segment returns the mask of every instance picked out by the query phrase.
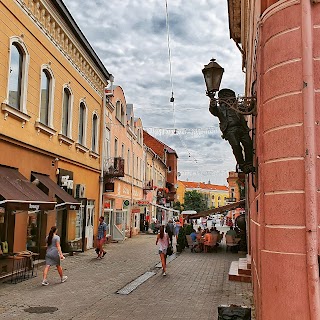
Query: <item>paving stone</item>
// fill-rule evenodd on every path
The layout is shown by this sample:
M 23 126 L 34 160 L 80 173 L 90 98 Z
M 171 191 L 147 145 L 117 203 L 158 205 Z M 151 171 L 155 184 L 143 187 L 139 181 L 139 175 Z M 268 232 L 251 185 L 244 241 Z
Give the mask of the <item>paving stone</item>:
M 62 320 L 131 319 L 182 319 L 198 317 L 201 315 L 201 319 L 217 319 L 218 306 L 222 304 L 235 304 L 251 306 L 252 300 L 251 284 L 230 282 L 228 278 L 228 272 L 231 262 L 239 258 L 239 254 L 226 253 L 223 246 L 219 248 L 217 253 L 191 253 L 187 250 L 180 254 L 167 265 L 167 276 L 163 277 L 159 268 L 154 267 L 160 262 L 154 235 L 140 235 L 120 243 L 111 243 L 106 246 L 107 254 L 103 260 L 96 260 L 94 250 L 68 257 L 61 263 L 68 278 L 67 282 L 60 284 L 57 272 L 52 268 L 49 273 L 50 286 L 41 287 L 41 266 L 37 277 L 18 284 L 0 284 L 0 296 L 1 302 L 0 319 L 48 320 L 49 319 Z M 115 292 L 147 272 L 157 273 L 140 285 L 128 295 L 120 295 Z M 23 310 L 29 307 L 46 307 L 59 308 L 52 314 L 30 314 Z

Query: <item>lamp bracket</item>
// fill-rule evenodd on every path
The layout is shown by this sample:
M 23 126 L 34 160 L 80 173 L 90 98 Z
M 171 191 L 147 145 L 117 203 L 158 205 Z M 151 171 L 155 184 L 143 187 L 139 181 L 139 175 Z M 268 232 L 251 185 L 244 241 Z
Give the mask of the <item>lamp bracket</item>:
M 234 97 L 230 98 L 216 98 L 208 96 L 212 99 L 210 100 L 215 100 L 215 102 L 220 104 L 223 103 L 227 104 L 230 108 L 235 110 L 237 112 L 244 115 L 256 114 L 256 97 L 243 97 L 239 96 L 235 98 Z

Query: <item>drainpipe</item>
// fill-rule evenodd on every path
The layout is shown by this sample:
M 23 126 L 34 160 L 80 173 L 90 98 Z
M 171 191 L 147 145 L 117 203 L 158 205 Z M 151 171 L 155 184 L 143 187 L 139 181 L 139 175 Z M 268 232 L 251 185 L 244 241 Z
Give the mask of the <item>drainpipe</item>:
M 102 114 L 102 118 L 101 122 L 102 126 L 102 138 L 101 159 L 101 169 L 99 183 L 99 212 L 100 216 L 104 216 L 102 201 L 103 203 L 103 183 L 104 177 L 103 179 L 104 171 L 105 150 L 105 140 L 106 120 L 106 93 L 107 87 L 104 87 L 103 92 L 103 98 L 102 105 L 103 103 L 102 110 L 103 108 Z
M 304 114 L 304 139 L 305 161 L 305 200 L 306 222 L 306 246 L 307 274 L 309 297 L 310 320 L 320 320 L 319 280 L 318 249 L 317 229 L 318 227 L 317 216 L 317 202 L 316 179 L 316 157 L 315 134 L 315 109 L 314 86 L 313 59 L 313 28 L 311 0 L 301 0 L 301 5 L 302 23 L 301 27 L 302 47 L 302 63 L 303 85 L 302 94 Z

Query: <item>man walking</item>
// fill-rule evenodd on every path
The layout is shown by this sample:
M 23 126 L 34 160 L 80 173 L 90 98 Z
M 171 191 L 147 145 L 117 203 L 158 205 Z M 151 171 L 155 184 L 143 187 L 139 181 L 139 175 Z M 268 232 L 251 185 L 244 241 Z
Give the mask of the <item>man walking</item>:
M 174 226 L 172 221 L 171 218 L 168 222 L 165 230 L 169 237 L 170 241 L 170 245 L 172 246 L 172 241 L 174 240 L 172 240 L 174 233 Z
M 98 233 L 97 238 L 97 251 L 98 255 L 97 259 L 102 259 L 102 257 L 104 257 L 106 253 L 103 248 L 103 244 L 105 243 L 106 238 L 107 226 L 105 222 L 104 223 L 104 218 L 102 215 L 99 219 Z

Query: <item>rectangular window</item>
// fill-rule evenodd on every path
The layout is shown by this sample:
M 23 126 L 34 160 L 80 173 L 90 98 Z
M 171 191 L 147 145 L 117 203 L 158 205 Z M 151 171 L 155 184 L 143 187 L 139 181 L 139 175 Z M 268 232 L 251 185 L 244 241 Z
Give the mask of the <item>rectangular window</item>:
M 128 173 L 130 176 L 130 149 L 128 149 L 127 156 L 127 167 Z
M 118 157 L 118 141 L 119 140 L 115 139 L 114 152 L 114 157 Z

